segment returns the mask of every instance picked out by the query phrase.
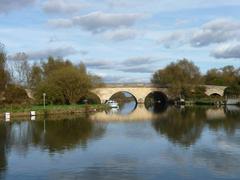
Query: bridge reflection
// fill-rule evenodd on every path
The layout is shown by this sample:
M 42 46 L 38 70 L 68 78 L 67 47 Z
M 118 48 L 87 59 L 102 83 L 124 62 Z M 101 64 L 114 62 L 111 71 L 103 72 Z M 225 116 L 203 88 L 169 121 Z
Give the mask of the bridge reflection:
M 138 106 L 128 113 L 121 113 L 121 110 L 117 109 L 109 109 L 111 110 L 96 113 L 90 116 L 90 119 L 96 121 L 136 121 L 153 120 L 164 119 L 164 116 L 168 118 L 173 114 L 183 113 L 182 115 L 187 114 L 191 114 L 192 118 L 198 119 L 203 116 L 203 120 L 208 121 L 218 120 L 225 119 L 230 116 L 234 115 L 235 113 L 239 114 L 240 112 L 240 108 L 236 106 L 229 106 L 220 108 L 212 107 L 179 107 L 169 106 L 171 107 L 156 105 L 157 106 L 146 107 L 146 106 L 142 104 L 138 104 Z M 182 116 L 183 120 L 186 117 Z M 175 118 L 178 119 L 178 117 Z

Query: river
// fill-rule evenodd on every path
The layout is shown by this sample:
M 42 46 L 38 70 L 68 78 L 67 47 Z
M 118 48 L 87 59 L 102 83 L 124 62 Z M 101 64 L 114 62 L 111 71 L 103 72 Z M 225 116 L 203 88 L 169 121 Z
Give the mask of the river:
M 240 108 L 233 106 L 225 108 L 203 107 L 170 107 L 161 109 L 157 111 L 153 110 L 148 111 L 145 107 L 140 105 L 137 107 L 131 102 L 120 107 L 120 111 L 114 110 L 87 115 L 75 116 L 64 116 L 52 117 L 44 119 L 38 117 L 33 121 L 27 119 L 19 120 L 13 119 L 9 122 L 0 121 L 0 179 L 16 179 L 20 180 L 35 179 L 128 179 L 228 179 L 240 179 Z

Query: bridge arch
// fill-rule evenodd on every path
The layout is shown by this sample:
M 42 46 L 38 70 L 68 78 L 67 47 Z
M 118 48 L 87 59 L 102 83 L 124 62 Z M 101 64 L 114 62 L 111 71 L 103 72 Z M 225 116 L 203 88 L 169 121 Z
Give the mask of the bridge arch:
M 147 95 L 145 99 L 144 104 L 147 110 L 149 110 L 155 112 L 160 112 L 165 110 L 168 104 L 168 98 L 166 94 L 160 91 L 153 91 L 151 92 Z
M 101 104 L 101 99 L 97 94 L 93 92 L 89 92 L 87 95 L 81 98 L 80 99 L 78 103 L 82 104 L 86 103 L 91 104 Z M 86 100 L 88 101 L 85 101 Z
M 223 96 L 221 94 L 217 93 L 214 93 L 210 94 L 210 97 L 213 98 L 221 98 Z
M 108 99 L 111 99 L 115 96 L 113 95 L 117 95 L 119 93 L 125 93 L 131 95 L 129 96 L 133 96 L 132 97 L 136 103 L 137 105 L 138 101 L 134 94 L 130 92 L 126 91 L 119 91 L 115 93 Z

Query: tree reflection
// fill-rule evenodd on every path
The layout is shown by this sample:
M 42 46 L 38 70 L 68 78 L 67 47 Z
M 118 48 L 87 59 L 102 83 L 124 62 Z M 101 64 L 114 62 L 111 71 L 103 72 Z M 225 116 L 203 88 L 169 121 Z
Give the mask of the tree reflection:
M 226 108 L 218 108 L 196 107 L 186 107 L 183 109 L 169 108 L 164 115 L 160 115 L 154 120 L 152 122 L 154 129 L 162 135 L 165 135 L 168 139 L 174 143 L 177 143 L 187 147 L 195 143 L 200 137 L 202 130 L 206 125 L 210 130 L 217 131 L 224 130 L 226 134 L 231 135 L 235 133 L 236 129 L 240 129 L 240 107 L 233 110 L 229 110 Z
M 239 129 L 240 127 L 240 108 L 235 107 L 237 108 L 233 110 L 226 109 L 228 108 L 222 109 L 223 113 L 224 111 L 225 117 L 213 119 L 207 119 L 206 124 L 207 122 L 208 126 L 211 130 L 218 131 L 222 129 L 229 135 L 233 135 L 235 133 L 236 129 Z
M 187 147 L 195 143 L 200 136 L 204 125 L 203 120 L 206 118 L 204 109 L 198 108 L 186 108 L 182 109 L 170 108 L 172 109 L 168 109 L 167 113 L 164 115 L 160 115 L 154 120 L 153 120 L 152 124 L 155 130 L 162 135 L 165 135 L 168 139 L 174 143 L 180 144 Z
M 4 175 L 4 173 L 7 167 L 7 127 L 5 123 L 0 123 L 0 179 L 2 179 Z
M 14 148 L 18 150 L 18 152 L 27 153 L 28 149 L 31 145 L 35 146 L 39 146 L 43 149 L 46 149 L 50 152 L 59 152 L 75 148 L 79 146 L 86 149 L 88 140 L 91 139 L 97 138 L 105 133 L 105 127 L 100 124 L 94 123 L 85 117 L 77 117 L 69 119 L 67 118 L 57 120 L 35 121 L 30 122 L 28 121 L 9 123 L 9 130 L 1 130 L 1 154 L 4 153 L 4 148 L 7 144 L 10 148 L 14 146 Z M 4 140 L 6 134 L 10 134 L 8 140 Z M 5 161 L 1 160 L 1 164 Z M 5 157 L 1 155 L 1 158 Z
M 59 151 L 75 148 L 78 144 L 79 145 L 84 148 L 87 146 L 87 141 L 91 138 L 95 138 L 103 135 L 105 131 L 104 127 L 100 126 L 98 126 L 91 121 L 87 119 L 83 118 L 78 118 L 68 120 L 70 119 L 57 120 L 45 121 L 45 131 L 43 122 L 39 121 L 37 121 L 32 124 L 33 134 L 33 138 L 32 140 L 34 145 L 39 145 L 44 148 L 49 150 L 50 152 Z

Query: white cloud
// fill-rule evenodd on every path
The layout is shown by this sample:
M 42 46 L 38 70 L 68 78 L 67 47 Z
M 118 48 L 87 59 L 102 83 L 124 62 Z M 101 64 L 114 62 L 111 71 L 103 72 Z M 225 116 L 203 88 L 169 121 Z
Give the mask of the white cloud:
M 205 23 L 201 28 L 192 30 L 178 31 L 173 32 L 166 36 L 161 38 L 158 42 L 163 43 L 165 47 L 171 47 L 177 44 L 181 44 L 180 45 L 188 43 L 193 47 L 202 47 L 207 46 L 212 44 L 216 44 L 230 41 L 239 40 L 240 40 L 240 21 L 236 21 L 231 19 L 218 19 Z
M 54 13 L 52 14 L 61 13 L 65 13 L 70 14 L 79 12 L 82 9 L 88 7 L 88 5 L 87 3 L 83 3 L 75 0 L 47 0 L 43 5 L 43 10 L 48 13 Z
M 127 66 L 132 66 L 147 65 L 152 64 L 157 62 L 158 60 L 154 58 L 150 57 L 133 57 L 135 58 L 130 58 L 124 61 L 123 64 Z
M 178 46 L 182 46 L 187 44 L 193 47 L 197 48 L 206 47 L 211 45 L 214 46 L 218 46 L 211 52 L 211 56 L 218 58 L 240 58 L 239 47 L 240 49 L 240 21 L 235 20 L 231 19 L 225 19 L 221 18 L 221 19 L 212 20 L 204 24 L 199 28 L 192 29 L 183 31 L 176 31 L 169 34 L 159 39 L 157 43 L 161 43 L 167 48 Z
M 84 63 L 88 68 L 93 69 L 110 69 L 115 66 L 114 65 L 112 62 L 113 61 L 101 60 L 97 60 L 87 59 L 89 60 L 85 60 Z
M 107 38 L 105 39 L 108 39 L 114 41 L 122 41 L 134 39 L 138 36 L 139 32 L 137 30 L 124 28 L 122 29 L 118 29 L 113 31 L 107 32 L 103 35 Z
M 240 27 L 240 23 L 239 21 L 235 21 L 231 19 L 217 19 L 204 24 L 200 30 L 196 30 L 193 34 L 190 40 L 191 45 L 196 47 L 200 47 L 205 46 L 216 43 L 226 42 L 226 41 L 238 39 L 240 40 L 240 33 L 239 29 Z
M 177 31 L 172 33 L 171 33 L 161 38 L 156 42 L 159 44 L 163 44 L 165 48 L 169 48 L 176 47 L 180 46 L 188 42 L 189 35 L 188 37 L 187 34 L 185 31 Z
M 139 14 L 129 13 L 123 14 L 125 13 L 108 13 L 98 12 L 94 12 L 86 15 L 80 16 L 76 16 L 71 19 L 54 19 L 49 21 L 49 24 L 54 26 L 57 27 L 65 27 L 63 28 L 69 27 L 78 26 L 84 29 L 93 33 L 97 33 L 109 30 L 110 29 L 114 29 L 133 26 L 137 21 L 143 17 L 143 16 Z
M 33 4 L 36 1 L 34 0 L 0 0 L 0 14 L 2 13 L 6 13 L 10 11 L 19 9 L 24 8 L 29 5 Z
M 79 52 L 72 47 L 69 46 L 67 47 L 52 48 L 36 51 L 30 51 L 26 53 L 28 56 L 30 60 L 39 60 L 48 58 L 50 56 L 62 58 L 78 53 Z
M 224 44 L 220 45 L 211 52 L 211 55 L 216 58 L 222 58 L 226 59 L 231 58 L 240 59 L 240 43 L 238 44 L 234 44 L 230 43 L 232 44 Z
M 69 19 L 60 18 L 58 19 L 52 19 L 48 21 L 48 24 L 55 27 L 67 28 L 73 26 L 73 24 L 71 20 Z
M 114 70 L 122 72 L 135 73 L 153 73 L 156 68 L 157 67 L 152 65 L 161 59 L 160 58 L 142 57 L 133 57 L 135 58 L 130 58 L 120 62 L 115 62 L 112 60 L 94 60 L 88 59 L 90 60 L 85 60 L 84 62 L 87 67 L 91 69 L 97 69 L 110 70 Z

